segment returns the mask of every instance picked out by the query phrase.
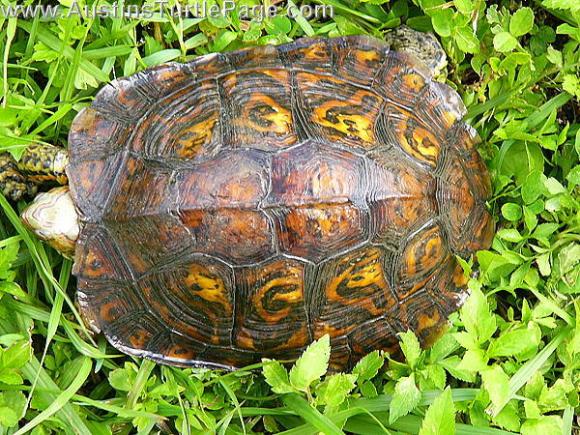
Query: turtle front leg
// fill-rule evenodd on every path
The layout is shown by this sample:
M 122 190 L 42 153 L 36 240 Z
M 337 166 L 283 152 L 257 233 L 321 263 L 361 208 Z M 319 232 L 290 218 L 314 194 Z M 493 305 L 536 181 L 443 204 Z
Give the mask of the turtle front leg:
M 18 163 L 18 170 L 30 180 L 38 184 L 49 181 L 54 181 L 59 184 L 64 185 L 68 183 L 66 172 L 66 168 L 69 161 L 67 151 L 63 148 L 51 145 L 39 145 L 35 144 L 27 147 Z
M 37 185 L 22 174 L 19 170 L 17 164 L 12 155 L 7 152 L 0 153 L 0 192 L 5 196 L 13 201 L 17 201 L 27 196 L 31 197 L 35 195 L 37 191 Z

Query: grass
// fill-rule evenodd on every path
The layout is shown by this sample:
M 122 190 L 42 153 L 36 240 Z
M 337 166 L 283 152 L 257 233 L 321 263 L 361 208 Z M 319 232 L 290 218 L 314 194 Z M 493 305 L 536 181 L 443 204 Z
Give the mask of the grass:
M 188 61 L 202 54 L 260 44 L 288 42 L 305 35 L 324 37 L 363 33 L 379 37 L 402 22 L 420 30 L 435 30 L 449 56 L 447 82 L 459 91 L 468 108 L 467 118 L 483 138 L 479 150 L 492 173 L 494 192 L 489 208 L 496 218 L 498 230 L 492 247 L 463 262 L 466 272 L 478 271 L 470 281 L 471 296 L 460 311 L 451 316 L 451 328 L 431 349 L 421 350 L 413 333 L 400 334 L 405 360 L 401 363 L 380 352 L 371 353 L 349 373 L 326 375 L 327 341 L 323 338 L 311 346 L 290 372 L 275 360 L 232 373 L 164 367 L 118 354 L 102 337 L 88 333 L 75 306 L 71 263 L 32 237 L 19 222 L 18 213 L 25 203 L 11 204 L 0 195 L 0 407 L 1 433 L 78 433 L 82 434 L 169 433 L 353 433 L 564 434 L 579 433 L 580 347 L 580 215 L 579 199 L 580 111 L 580 7 L 567 0 L 508 1 L 458 0 L 373 1 L 319 0 L 309 4 L 334 6 L 334 18 L 285 17 L 285 2 L 268 1 L 281 7 L 278 16 L 262 20 L 241 19 L 235 12 L 224 18 L 182 18 L 161 14 L 158 3 L 150 19 L 102 18 L 0 18 L 0 51 L 2 58 L 0 122 L 0 148 L 18 157 L 29 143 L 50 143 L 64 146 L 72 119 L 108 81 L 166 61 Z M 294 11 L 308 2 L 287 2 Z M 2 7 L 17 3 L 0 0 Z

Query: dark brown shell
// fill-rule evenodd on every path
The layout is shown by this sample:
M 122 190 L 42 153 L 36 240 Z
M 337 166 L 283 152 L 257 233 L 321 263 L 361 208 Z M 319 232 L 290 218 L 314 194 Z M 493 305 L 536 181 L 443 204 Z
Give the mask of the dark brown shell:
M 427 71 L 406 54 L 389 51 L 383 42 L 365 37 L 349 37 L 326 40 L 303 40 L 280 47 L 269 46 L 206 56 L 187 64 L 170 64 L 115 81 L 100 92 L 91 107 L 79 114 L 70 133 L 70 185 L 84 224 L 74 259 L 81 307 L 89 320 L 120 350 L 173 364 L 233 367 L 255 362 L 261 357 L 293 358 L 314 339 L 328 333 L 333 346 L 332 361 L 335 368 L 343 368 L 373 348 L 390 349 L 396 344 L 395 333 L 411 327 L 424 341 L 440 330 L 445 318 L 463 301 L 465 280 L 453 254 L 467 255 L 490 244 L 494 225 L 483 204 L 490 193 L 489 176 L 474 146 L 476 134 L 460 120 L 465 110 L 455 91 L 431 79 Z

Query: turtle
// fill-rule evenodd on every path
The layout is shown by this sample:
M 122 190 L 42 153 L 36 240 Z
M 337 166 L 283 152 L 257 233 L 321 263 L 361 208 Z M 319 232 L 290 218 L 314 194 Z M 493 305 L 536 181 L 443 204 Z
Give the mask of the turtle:
M 343 370 L 374 349 L 396 352 L 398 332 L 412 330 L 426 346 L 443 331 L 448 316 L 465 301 L 467 279 L 457 257 L 467 257 L 491 244 L 495 222 L 485 206 L 491 192 L 489 173 L 477 150 L 478 134 L 463 120 L 466 110 L 456 90 L 436 79 L 445 65 L 445 53 L 433 35 L 402 28 L 389 35 L 390 41 L 361 35 L 299 40 L 285 45 L 266 45 L 199 57 L 188 63 L 167 63 L 109 83 L 76 117 L 70 129 L 67 149 L 39 144 L 28 148 L 16 169 L 10 165 L 12 197 L 33 190 L 27 180 L 42 181 L 51 178 L 68 185 L 38 195 L 21 216 L 30 229 L 74 260 L 78 303 L 88 324 L 122 352 L 172 365 L 232 370 L 263 359 L 295 360 L 312 341 L 329 334 L 332 369 Z

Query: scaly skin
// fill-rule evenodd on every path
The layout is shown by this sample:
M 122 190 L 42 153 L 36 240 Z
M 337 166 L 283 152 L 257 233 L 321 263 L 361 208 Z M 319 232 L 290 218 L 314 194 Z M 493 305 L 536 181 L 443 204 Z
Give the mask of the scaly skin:
M 8 152 L 0 153 L 0 191 L 4 196 L 16 202 L 26 196 L 32 196 L 36 194 L 37 188 L 36 184 L 29 180 L 19 172 L 16 161 L 14 159 Z
M 402 25 L 385 35 L 385 39 L 392 49 L 399 51 L 403 51 L 414 56 L 419 60 L 430 70 L 433 77 L 439 80 L 444 80 L 445 76 L 445 68 L 447 65 L 447 59 L 446 54 L 440 43 L 432 33 L 425 33 L 414 30 L 404 25 Z
M 65 170 L 68 163 L 68 154 L 63 148 L 51 145 L 42 145 L 32 144 L 24 152 L 18 164 L 18 170 L 30 180 L 37 183 L 41 183 L 49 181 L 54 181 L 64 186 L 68 181 Z

